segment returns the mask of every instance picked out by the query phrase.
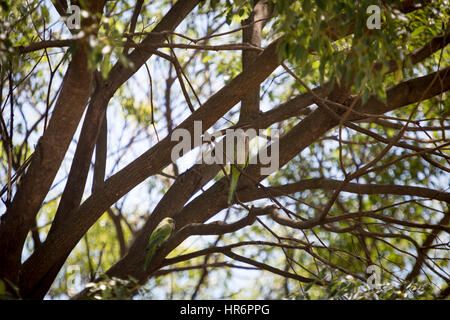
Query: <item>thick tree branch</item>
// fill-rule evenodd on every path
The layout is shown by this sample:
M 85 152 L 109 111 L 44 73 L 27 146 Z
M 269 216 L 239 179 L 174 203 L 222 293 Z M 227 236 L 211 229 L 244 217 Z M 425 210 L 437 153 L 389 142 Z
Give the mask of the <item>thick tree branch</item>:
M 39 141 L 28 169 L 21 182 L 10 206 L 1 218 L 0 231 L 0 258 L 3 262 L 0 266 L 0 278 L 5 277 L 16 283 L 23 244 L 38 211 L 50 187 L 62 161 L 84 111 L 89 96 L 92 74 L 88 69 L 86 44 L 80 43 L 72 58 L 63 81 L 62 88 L 47 129 Z
M 261 0 L 256 2 L 253 8 L 253 11 L 248 19 L 243 22 L 242 36 L 243 42 L 252 46 L 259 47 L 261 46 L 261 34 L 267 18 L 271 15 L 271 11 L 266 1 L 267 0 Z M 239 122 L 245 122 L 259 115 L 260 93 L 260 89 L 259 86 L 251 91 L 249 91 L 247 95 L 242 98 L 241 105 Z M 248 69 L 258 54 L 257 52 L 242 50 L 242 66 L 243 70 Z
M 276 206 L 269 206 L 261 208 L 256 208 L 252 207 L 249 212 L 247 216 L 233 223 L 227 223 L 220 221 L 218 221 L 206 224 L 200 223 L 195 223 L 189 224 L 178 231 L 173 237 L 176 239 L 184 239 L 192 235 L 225 235 L 223 234 L 234 232 L 252 224 L 255 222 L 257 217 L 263 215 L 273 215 L 276 210 Z
M 61 16 L 65 16 L 67 13 L 68 6 L 66 0 L 52 0 L 54 6 L 57 11 L 60 15 Z
M 342 191 L 358 194 L 377 194 L 394 195 L 413 196 L 444 201 L 450 204 L 450 193 L 432 189 L 421 187 L 397 185 L 368 184 L 354 183 L 347 183 L 342 189 Z M 246 202 L 266 197 L 268 193 L 274 196 L 281 196 L 307 190 L 319 189 L 326 190 L 334 190 L 341 187 L 342 181 L 332 179 L 319 178 L 315 179 L 302 180 L 291 184 L 264 188 L 250 189 L 245 189 L 239 192 L 239 199 Z

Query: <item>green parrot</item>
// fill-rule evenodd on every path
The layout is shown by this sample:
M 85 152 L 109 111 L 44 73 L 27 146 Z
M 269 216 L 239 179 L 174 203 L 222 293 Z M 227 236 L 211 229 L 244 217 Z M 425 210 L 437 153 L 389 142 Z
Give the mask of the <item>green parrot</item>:
M 231 169 L 230 172 L 230 186 L 228 196 L 228 205 L 230 206 L 233 202 L 234 194 L 237 187 L 238 181 L 241 174 L 241 172 L 235 167 L 238 166 L 242 170 L 246 168 L 248 166 L 249 160 L 249 137 L 245 135 L 244 139 L 245 153 L 245 163 L 243 164 L 239 164 L 237 160 L 237 156 L 236 147 L 235 148 L 234 157 L 235 159 L 234 164 L 229 165 Z
M 165 218 L 160 222 L 152 233 L 149 239 L 149 243 L 147 247 L 148 254 L 144 266 L 144 271 L 146 271 L 149 263 L 156 249 L 169 238 L 175 228 L 175 220 L 169 217 Z

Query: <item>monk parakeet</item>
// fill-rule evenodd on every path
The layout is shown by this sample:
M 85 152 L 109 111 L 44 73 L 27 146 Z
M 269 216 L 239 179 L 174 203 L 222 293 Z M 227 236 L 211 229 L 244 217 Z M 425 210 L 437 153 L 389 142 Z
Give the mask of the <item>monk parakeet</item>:
M 238 163 L 237 158 L 237 150 L 235 146 L 234 159 L 234 164 L 229 165 L 231 169 L 230 172 L 230 185 L 228 197 L 228 205 L 230 206 L 233 202 L 234 194 L 237 187 L 238 181 L 241 174 L 241 172 L 235 167 L 238 166 L 242 170 L 246 168 L 248 166 L 249 160 L 249 137 L 244 135 L 245 161 L 243 164 Z
M 152 233 L 149 239 L 149 243 L 147 247 L 148 254 L 144 266 L 144 271 L 147 270 L 150 261 L 156 249 L 169 238 L 175 228 L 175 220 L 169 217 L 165 218 L 160 222 Z

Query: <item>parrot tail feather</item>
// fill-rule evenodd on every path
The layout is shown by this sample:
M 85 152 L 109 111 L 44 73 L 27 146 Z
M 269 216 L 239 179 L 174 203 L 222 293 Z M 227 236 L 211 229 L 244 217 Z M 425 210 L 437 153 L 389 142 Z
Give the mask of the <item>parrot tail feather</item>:
M 228 195 L 228 204 L 229 206 L 232 205 L 234 197 L 234 195 L 237 185 L 238 181 L 238 177 L 233 177 L 230 184 L 230 187 Z
M 150 262 L 155 250 L 154 248 L 150 248 L 143 268 L 145 272 L 148 268 L 149 262 Z
M 232 190 L 230 190 L 228 196 L 228 200 L 227 202 L 229 207 L 232 203 L 233 201 L 233 194 Z

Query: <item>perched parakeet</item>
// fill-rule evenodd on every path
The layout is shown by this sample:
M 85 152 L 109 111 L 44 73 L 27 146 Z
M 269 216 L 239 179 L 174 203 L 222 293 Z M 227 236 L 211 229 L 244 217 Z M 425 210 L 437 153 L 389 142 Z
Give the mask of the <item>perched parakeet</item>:
M 229 165 L 231 169 L 230 172 L 230 185 L 228 197 L 228 205 L 230 206 L 233 202 L 234 194 L 237 187 L 238 181 L 241 174 L 241 172 L 235 167 L 238 166 L 242 170 L 246 168 L 249 162 L 249 137 L 245 135 L 244 139 L 245 155 L 245 163 L 243 164 L 239 164 L 237 160 L 237 151 L 235 147 L 235 150 L 234 155 L 235 159 L 234 164 Z
M 156 249 L 169 238 L 175 228 L 175 220 L 169 217 L 165 218 L 160 222 L 152 233 L 149 239 L 149 243 L 147 247 L 148 254 L 144 266 L 144 271 L 147 270 L 150 261 Z

